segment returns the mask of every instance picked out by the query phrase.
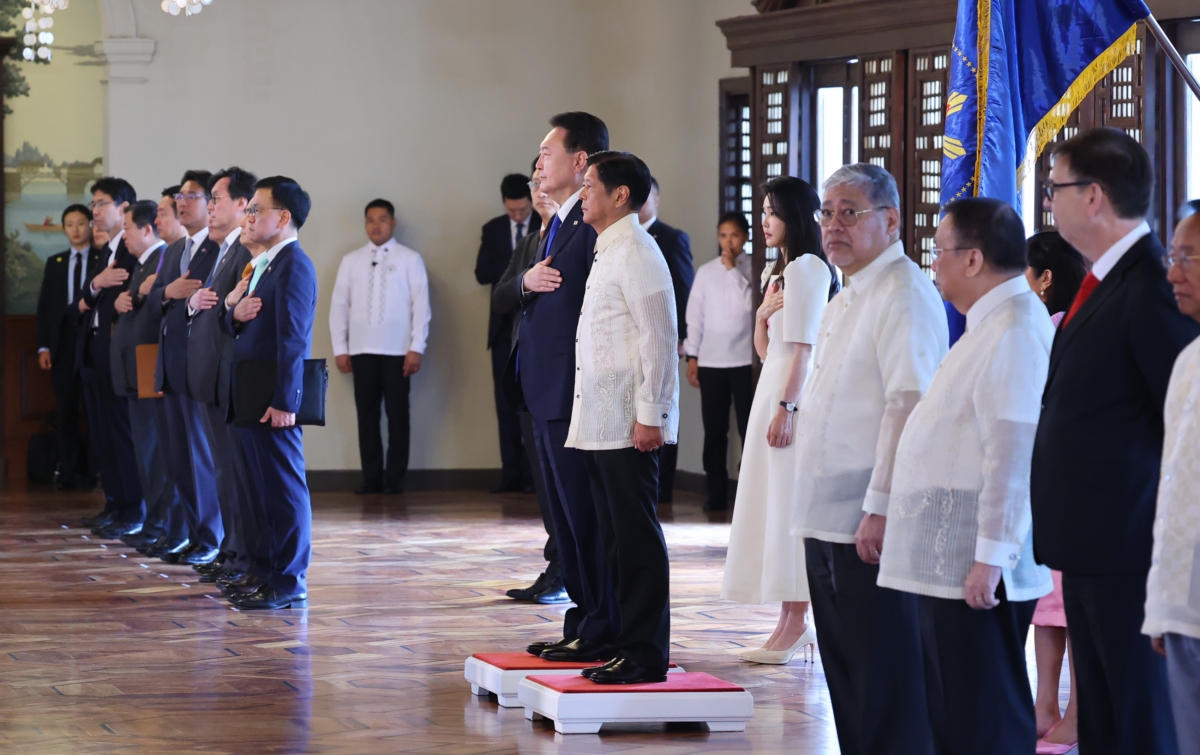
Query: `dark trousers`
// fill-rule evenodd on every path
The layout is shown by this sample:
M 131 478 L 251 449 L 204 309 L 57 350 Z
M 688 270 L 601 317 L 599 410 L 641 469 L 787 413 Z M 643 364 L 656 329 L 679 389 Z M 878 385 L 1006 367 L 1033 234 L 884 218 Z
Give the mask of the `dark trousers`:
M 145 506 L 138 474 L 126 397 L 119 396 L 114 392 L 111 374 L 86 365 L 82 370 L 86 410 L 88 414 L 90 434 L 106 502 L 105 511 L 113 513 L 122 524 L 144 521 Z
M 167 390 L 163 399 L 167 417 L 168 435 L 166 446 L 169 470 L 174 479 L 182 504 L 181 508 L 186 525 L 189 539 L 207 548 L 217 548 L 223 539 L 223 529 L 212 454 L 204 429 L 205 411 L 204 405 L 189 397 Z
M 1080 752 L 1084 755 L 1108 754 L 1173 755 L 1179 753 L 1171 708 L 1165 659 L 1153 651 L 1148 637 L 1141 634 L 1144 613 L 1146 573 L 1087 576 L 1063 572 L 1063 597 L 1073 655 L 1078 699 Z
M 702 420 L 704 429 L 703 466 L 706 475 L 708 501 L 722 505 L 728 501 L 728 443 L 730 408 L 735 409 L 738 431 L 744 444 L 753 393 L 752 367 L 748 365 L 743 367 L 725 368 L 697 368 L 700 387 Z
M 159 534 L 166 534 L 162 528 L 160 518 L 165 512 L 164 498 L 169 500 L 173 493 L 173 487 L 168 480 L 166 460 L 155 414 L 155 405 L 161 403 L 161 399 L 141 399 L 134 397 L 126 398 L 129 413 L 140 482 L 145 503 L 144 530 L 148 527 Z
M 1002 581 L 996 595 L 1001 605 L 989 610 L 973 610 L 964 600 L 917 596 L 928 705 L 936 753 L 940 755 L 1008 755 L 1035 752 L 1037 739 L 1036 718 L 1025 658 L 1025 643 L 1037 600 L 1010 602 L 1006 598 Z
M 267 543 L 269 567 L 263 576 L 267 584 L 278 592 L 289 595 L 307 592 L 306 572 L 311 560 L 311 501 L 306 479 L 301 428 L 242 427 L 237 429 L 245 454 L 254 495 L 268 528 L 263 540 Z
M 150 402 L 157 440 L 157 454 L 160 458 L 162 481 L 162 490 L 156 502 L 147 501 L 148 510 L 144 532 L 175 541 L 186 539 L 189 535 L 181 498 L 175 484 L 175 477 L 170 470 L 167 448 L 169 433 L 165 400 L 161 398 L 144 400 Z
M 511 341 L 509 337 L 499 336 L 490 351 L 502 468 L 502 485 L 509 487 L 523 487 L 531 477 L 531 467 L 530 454 L 526 453 L 521 422 L 508 399 L 504 387 L 504 378 L 511 351 Z
M 659 471 L 656 484 L 656 501 L 664 503 L 673 502 L 673 491 L 678 455 L 678 443 L 675 444 L 664 444 L 658 452 L 659 456 Z
M 88 470 L 80 462 L 80 409 L 83 396 L 81 379 L 76 369 L 75 348 L 76 327 L 64 324 L 60 338 L 59 353 L 52 363 L 51 378 L 56 404 L 55 418 L 59 455 L 60 483 L 73 484 L 77 479 L 88 477 Z
M 933 746 L 926 700 L 916 596 L 877 586 L 879 567 L 861 561 L 853 544 L 838 544 L 807 538 L 804 543 L 813 615 L 841 751 L 845 755 L 931 755 Z
M 351 355 L 352 372 L 357 413 L 359 448 L 365 486 L 398 488 L 403 485 L 409 461 L 410 426 L 409 411 L 409 379 L 403 375 L 404 356 L 389 356 L 369 354 Z M 388 419 L 388 445 L 386 471 L 384 465 L 384 453 L 381 432 L 381 404 L 385 407 Z
M 235 426 L 227 421 L 227 410 L 214 404 L 205 404 L 201 417 L 204 433 L 212 453 L 219 508 L 222 520 L 223 538 L 220 547 L 231 565 L 243 571 L 250 569 L 248 537 L 250 528 L 244 500 L 249 483 L 240 442 L 237 435 Z
M 617 643 L 619 619 L 607 562 L 597 524 L 597 512 L 593 500 L 583 451 L 565 446 L 570 420 L 539 421 L 535 416 L 533 427 L 539 463 L 545 479 L 547 496 L 559 558 L 560 573 L 569 596 L 575 604 L 566 611 L 562 635 L 566 639 L 581 638 L 602 644 L 613 645 Z
M 669 653 L 669 563 L 667 549 L 657 514 L 659 451 L 645 452 L 630 448 L 586 452 L 586 461 L 599 528 L 618 606 L 620 622 L 618 639 L 621 655 L 651 670 L 666 673 Z
M 528 412 L 518 412 L 517 416 L 525 448 L 531 456 L 529 462 L 540 513 L 547 536 L 543 554 L 548 565 L 545 572 L 553 578 L 559 576 L 558 551 L 555 540 L 553 523 L 545 480 L 535 456 L 536 452 L 532 418 Z

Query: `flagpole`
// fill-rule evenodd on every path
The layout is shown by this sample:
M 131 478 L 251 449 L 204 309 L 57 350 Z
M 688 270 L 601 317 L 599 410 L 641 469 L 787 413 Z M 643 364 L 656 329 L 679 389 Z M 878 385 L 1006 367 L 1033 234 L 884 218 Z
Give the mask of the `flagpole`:
M 1196 97 L 1200 100 L 1200 85 L 1173 44 L 1167 37 L 1154 16 L 1150 14 L 1145 19 L 1148 29 L 1168 56 L 1185 83 Z

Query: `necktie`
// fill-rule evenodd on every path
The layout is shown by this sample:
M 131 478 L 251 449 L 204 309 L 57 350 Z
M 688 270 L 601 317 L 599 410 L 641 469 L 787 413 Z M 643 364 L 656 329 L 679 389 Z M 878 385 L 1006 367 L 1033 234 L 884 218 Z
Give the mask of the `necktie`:
M 254 261 L 254 270 L 248 290 L 251 292 L 255 291 L 258 283 L 262 276 L 268 264 L 268 260 L 265 254 L 264 254 Z
M 542 259 L 549 255 L 551 248 L 557 232 L 562 224 L 561 218 L 556 214 L 553 220 L 547 235 L 547 239 Z
M 180 263 L 180 274 L 188 270 L 188 266 L 191 258 L 194 241 L 190 236 L 186 241 L 182 257 Z
M 207 280 L 205 284 L 205 288 L 211 288 L 216 274 L 225 254 L 229 248 L 229 242 L 223 242 L 215 262 Z
M 1082 281 L 1080 288 L 1067 314 L 1062 323 L 1062 327 L 1066 327 L 1077 312 L 1099 284 L 1101 281 L 1089 272 Z
M 515 250 L 517 244 L 521 239 L 524 235 L 524 228 L 525 224 L 523 222 L 516 225 L 516 229 L 515 238 L 513 246 L 514 250 Z
M 76 251 L 72 253 L 72 258 L 74 267 L 72 284 L 68 304 L 73 304 L 80 294 L 80 290 L 82 285 L 82 276 L 83 260 L 81 252 Z

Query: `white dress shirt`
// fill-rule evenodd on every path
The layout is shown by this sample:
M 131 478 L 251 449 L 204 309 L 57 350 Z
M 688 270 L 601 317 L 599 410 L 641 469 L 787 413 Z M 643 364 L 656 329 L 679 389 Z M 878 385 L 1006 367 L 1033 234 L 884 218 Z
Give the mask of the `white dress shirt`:
M 520 239 L 530 232 L 530 224 L 533 217 L 531 213 L 523 222 L 519 223 L 511 218 L 509 218 L 510 228 L 510 237 L 512 249 L 515 250 L 516 246 Z
M 847 277 L 846 284 L 825 309 L 813 358 L 813 366 L 794 422 L 797 451 L 797 500 L 793 518 L 793 533 L 833 543 L 852 543 L 864 513 L 887 514 L 895 451 L 907 416 L 927 389 L 948 347 L 948 328 L 943 302 L 927 275 L 905 255 L 902 243 L 896 242 L 858 273 Z
M 638 223 L 634 212 L 610 225 L 597 239 L 595 257 L 588 279 L 576 336 L 576 370 L 572 416 L 565 446 L 588 450 L 608 450 L 632 447 L 635 423 L 662 428 L 665 443 L 676 443 L 678 424 L 678 332 L 672 280 L 664 258 L 654 239 Z
M 240 236 L 242 230 L 242 226 L 237 226 L 226 236 L 220 247 L 217 258 L 209 274 L 209 278 L 205 283 L 205 287 L 211 287 L 216 275 L 218 267 L 228 251 Z M 199 312 L 191 306 L 189 296 L 188 303 L 188 317 L 193 317 Z
M 185 254 L 181 257 L 180 264 L 180 275 L 187 272 L 191 259 L 196 253 L 200 247 L 209 237 L 209 228 L 206 226 L 199 231 L 189 237 L 191 241 L 190 250 L 186 239 L 184 248 Z
M 123 229 L 109 241 L 108 246 L 110 253 L 105 263 L 106 267 L 112 265 L 115 261 L 117 249 L 123 239 L 124 231 Z M 92 329 L 99 328 L 99 311 L 96 310 L 93 316 Z M 89 286 L 92 297 L 98 296 L 100 291 L 93 286 Z
M 365 354 L 402 356 L 411 351 L 423 354 L 426 348 L 431 314 L 427 273 L 421 255 L 391 239 L 380 247 L 370 243 L 346 255 L 340 264 L 333 292 L 329 320 L 335 356 Z
M 1053 587 L 1049 569 L 1034 562 L 1031 536 L 1030 467 L 1054 331 L 1047 311 L 1021 274 L 993 288 L 968 310 L 966 332 L 951 349 L 904 426 L 897 452 L 878 585 L 936 598 L 963 599 L 965 580 L 976 562 L 1000 567 L 1008 601 L 1030 601 L 1049 593 Z
M 146 260 L 158 249 L 166 246 L 166 243 L 160 239 L 157 242 L 138 257 L 138 265 L 144 265 Z
M 754 319 L 751 262 L 750 255 L 738 254 L 733 268 L 727 270 L 720 257 L 702 265 L 697 271 L 686 308 L 687 336 L 684 342 L 684 352 L 689 357 L 696 357 L 698 366 L 708 368 L 730 368 L 746 366 L 752 364 Z
M 1094 263 L 1091 272 L 1100 282 L 1111 271 L 1132 246 L 1144 236 L 1150 233 L 1150 226 L 1144 221 L 1119 240 Z
M 1200 461 L 1200 338 L 1179 353 L 1173 368 L 1164 409 L 1165 437 L 1154 527 L 1154 542 L 1147 588 L 1143 633 L 1156 637 L 1169 633 L 1200 639 Z

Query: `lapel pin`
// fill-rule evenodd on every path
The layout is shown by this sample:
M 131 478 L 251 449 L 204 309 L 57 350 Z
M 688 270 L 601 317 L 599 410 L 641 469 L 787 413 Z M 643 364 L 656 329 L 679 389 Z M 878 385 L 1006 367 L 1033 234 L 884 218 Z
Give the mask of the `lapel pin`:
M 577 226 L 579 221 L 577 220 L 573 222 L 573 226 Z

